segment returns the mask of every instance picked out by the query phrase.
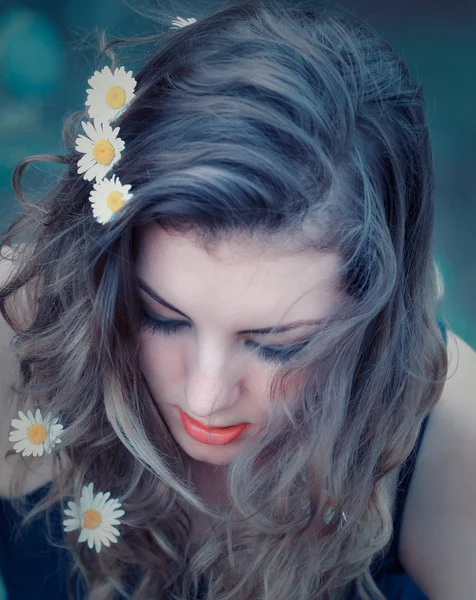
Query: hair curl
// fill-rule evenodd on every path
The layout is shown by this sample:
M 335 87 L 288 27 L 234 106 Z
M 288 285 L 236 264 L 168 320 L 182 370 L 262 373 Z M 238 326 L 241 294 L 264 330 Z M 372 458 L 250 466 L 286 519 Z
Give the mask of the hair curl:
M 25 211 L 2 236 L 1 248 L 8 247 L 16 269 L 0 291 L 1 312 L 16 331 L 13 346 L 20 360 L 22 379 L 14 394 L 19 408 L 36 406 L 60 416 L 64 429 L 62 448 L 68 467 L 55 455 L 55 478 L 46 499 L 25 520 L 72 496 L 78 502 L 82 486 L 89 481 L 122 501 L 125 511 L 118 542 L 96 556 L 68 536 L 64 537 L 91 600 L 161 598 L 185 599 L 202 575 L 209 581 L 208 598 L 255 600 L 345 599 L 355 585 L 361 598 L 382 598 L 370 571 L 372 560 L 386 551 L 393 532 L 392 515 L 396 476 L 414 446 L 422 422 L 441 396 L 447 369 L 446 349 L 435 318 L 438 300 L 438 277 L 434 259 L 434 189 L 431 150 L 421 87 L 412 82 L 406 65 L 381 37 L 349 15 L 296 8 L 263 0 L 230 3 L 179 31 L 102 43 L 102 51 L 116 67 L 114 48 L 153 45 L 136 77 L 136 97 L 117 122 L 126 147 L 114 172 L 135 191 L 134 203 L 107 228 L 94 222 L 88 200 L 91 185 L 78 175 L 74 142 L 83 113 L 73 115 L 62 134 L 68 154 L 30 156 L 17 167 L 13 177 L 15 192 Z M 295 246 L 339 253 L 339 280 L 345 301 L 294 360 L 279 369 L 271 387 L 270 427 L 228 466 L 229 505 L 222 511 L 205 505 L 192 485 L 187 457 L 172 437 L 151 398 L 138 364 L 140 313 L 137 289 L 131 285 L 140 231 L 150 221 L 182 234 L 193 233 L 207 246 L 236 233 L 292 239 Z M 65 171 L 45 197 L 29 203 L 20 190 L 25 166 L 40 159 L 64 164 Z M 187 554 L 191 507 L 211 517 L 215 526 L 195 556 Z M 341 528 L 322 519 L 328 493 L 348 518 Z M 281 401 L 283 385 L 298 372 L 301 381 L 292 411 Z M 27 289 L 32 317 L 20 327 L 15 298 Z M 17 481 L 26 474 L 19 468 L 39 459 L 26 458 L 17 465 Z M 287 418 L 275 419 L 279 405 Z

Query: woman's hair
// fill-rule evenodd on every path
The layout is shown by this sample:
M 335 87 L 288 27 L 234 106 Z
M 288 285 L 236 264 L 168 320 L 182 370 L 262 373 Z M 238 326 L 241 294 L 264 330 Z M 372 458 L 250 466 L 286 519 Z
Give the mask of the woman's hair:
M 422 422 L 441 396 L 447 369 L 446 348 L 437 322 L 438 276 L 434 258 L 434 185 L 431 148 L 421 87 L 412 81 L 405 63 L 379 35 L 344 12 L 321 12 L 263 0 L 245 0 L 227 5 L 181 29 L 141 38 L 101 43 L 112 69 L 117 65 L 113 48 L 151 48 L 137 73 L 136 97 L 117 121 L 126 148 L 113 173 L 132 186 L 134 201 L 107 227 L 94 220 L 88 198 L 92 186 L 78 174 L 74 141 L 85 113 L 75 114 L 64 128 L 65 156 L 43 155 L 26 158 L 15 170 L 12 181 L 24 211 L 3 236 L 0 248 L 8 248 L 16 269 L 0 291 L 1 312 L 16 331 L 12 345 L 21 363 L 21 382 L 14 391 L 18 408 L 37 406 L 58 416 L 65 429 L 61 447 L 67 462 L 54 453 L 55 479 L 43 504 L 28 513 L 28 519 L 60 500 L 76 499 L 87 482 L 121 500 L 124 510 L 118 542 L 97 554 L 77 543 L 77 531 L 64 538 L 92 599 L 188 598 L 191 585 L 203 574 L 209 582 L 208 598 L 251 600 L 345 599 L 355 585 L 361 598 L 385 598 L 373 582 L 370 564 L 387 551 L 392 534 L 396 476 L 415 444 Z M 270 389 L 269 423 L 228 466 L 229 505 L 219 509 L 205 505 L 190 480 L 191 466 L 162 418 L 144 380 L 138 360 L 141 313 L 134 268 L 141 231 L 151 221 L 170 231 L 193 235 L 206 249 L 234 235 L 282 244 L 293 253 L 310 249 L 339 255 L 338 283 L 343 301 L 296 357 L 279 367 Z M 25 166 L 40 159 L 65 164 L 65 171 L 44 197 L 28 203 L 20 189 Z M 187 555 L 190 506 L 212 517 L 213 529 L 194 557 Z M 26 291 L 30 306 L 29 318 L 18 318 L 18 296 Z M 18 482 L 36 458 L 20 459 L 16 472 Z M 339 507 L 330 523 L 324 517 L 328 497 Z M 291 405 L 284 398 L 288 382 L 299 381 Z M 336 518 L 344 510 L 347 521 Z

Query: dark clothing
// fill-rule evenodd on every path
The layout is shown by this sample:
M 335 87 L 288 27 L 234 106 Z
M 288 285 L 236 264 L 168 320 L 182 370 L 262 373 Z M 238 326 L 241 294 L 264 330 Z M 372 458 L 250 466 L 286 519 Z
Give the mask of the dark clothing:
M 47 541 L 44 517 L 36 520 L 21 534 L 17 544 L 11 539 L 14 528 L 20 519 L 7 499 L 0 499 L 0 569 L 7 592 L 7 600 L 66 600 L 66 580 L 72 561 L 68 552 L 51 546 Z M 391 546 L 387 554 L 372 564 L 372 572 L 377 584 L 388 600 L 428 600 L 425 596 L 406 574 L 398 558 L 398 546 L 404 505 L 414 468 L 417 455 L 429 417 L 422 424 L 418 440 L 411 454 L 404 465 L 398 487 L 396 502 L 395 532 Z M 61 540 L 63 535 L 62 522 L 65 516 L 61 514 L 59 504 L 52 508 L 53 538 Z M 26 496 L 32 506 L 45 496 L 51 485 L 47 485 Z M 443 325 L 439 323 L 446 344 L 447 338 L 446 331 Z M 79 588 L 76 599 L 81 600 L 84 596 Z M 356 600 L 357 596 L 353 593 L 348 600 Z

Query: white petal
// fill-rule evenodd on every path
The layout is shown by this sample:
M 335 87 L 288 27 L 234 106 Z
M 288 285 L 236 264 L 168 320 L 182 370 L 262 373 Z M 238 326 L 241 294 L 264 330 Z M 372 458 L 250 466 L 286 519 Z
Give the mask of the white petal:
M 25 430 L 26 432 L 26 428 L 30 425 L 26 423 L 25 422 L 25 421 L 17 419 L 12 419 L 11 424 L 14 427 L 18 429 Z
M 83 173 L 83 178 L 88 181 L 92 181 L 95 177 L 95 175 L 91 173 L 90 168 Z M 81 174 L 82 173 L 79 169 L 77 174 Z
M 98 510 L 100 510 L 103 508 L 107 501 L 110 495 L 110 494 L 108 491 L 107 493 L 103 495 L 103 496 L 100 500 L 97 505 L 98 506 Z
M 78 519 L 73 517 L 74 518 L 67 519 L 63 521 L 63 526 L 66 527 L 70 528 L 69 531 L 71 531 L 79 528 L 80 524 Z
M 101 492 L 100 492 L 96 494 L 93 500 L 92 507 L 93 509 L 98 510 L 98 507 L 101 502 L 102 499 L 104 494 Z
M 20 412 L 18 413 L 21 420 L 25 425 L 31 425 L 31 422 L 28 418 L 22 411 L 18 411 Z
M 108 539 L 115 543 L 117 543 L 118 539 L 114 534 L 110 533 L 108 534 L 107 535 Z
M 120 508 L 122 504 L 118 499 L 112 499 L 108 501 L 108 507 L 109 509 Z
M 9 436 L 9 441 L 14 442 L 16 442 L 25 439 L 26 435 L 26 432 L 20 431 L 12 431 Z
M 82 125 L 84 130 L 89 138 L 94 142 L 95 142 L 101 137 L 98 132 L 97 129 L 95 122 L 94 125 L 91 122 L 87 121 L 88 122 L 82 121 Z
M 112 216 L 112 213 L 109 214 L 104 211 L 98 210 L 93 209 L 93 215 L 96 220 L 101 224 L 104 224 L 108 223 Z
M 96 163 L 91 155 L 85 154 L 78 162 L 78 173 L 80 174 L 84 171 L 86 171 L 93 167 Z
M 84 509 L 85 507 L 89 508 L 92 502 L 93 498 L 92 489 L 91 484 L 90 484 L 86 486 L 83 486 L 81 499 L 80 500 L 81 504 L 81 508 Z
M 120 533 L 117 528 L 112 525 L 108 524 L 101 524 L 101 529 L 105 532 L 109 533 L 114 534 L 119 537 Z
M 125 511 L 123 510 L 115 510 L 111 515 L 112 518 L 114 519 L 118 519 L 124 515 L 125 513 Z
M 120 130 L 120 127 L 115 127 L 113 130 L 112 127 L 108 124 L 107 123 L 109 139 L 112 141 L 117 138 L 118 135 Z
M 90 536 L 90 534 L 89 530 L 83 528 L 78 539 L 78 542 L 83 542 L 89 540 Z
M 100 79 L 101 75 L 101 72 L 96 70 L 93 75 L 88 80 L 88 84 L 92 87 L 94 86 L 96 81 Z
M 98 107 L 96 103 L 93 107 L 90 107 L 88 113 L 91 118 L 98 120 L 104 121 L 109 120 L 113 116 L 110 112 L 110 110 L 108 106 L 103 107 Z
M 86 168 L 87 169 L 95 165 L 96 163 L 95 159 L 94 159 L 93 155 L 88 153 L 81 157 L 78 162 L 78 166 L 82 169 Z
M 125 146 L 125 142 L 120 138 L 117 138 L 114 142 L 114 147 L 116 151 L 116 155 L 118 151 L 120 153 L 124 150 Z M 118 160 L 120 157 L 119 155 Z
M 76 140 L 76 144 L 75 149 L 80 152 L 85 154 L 88 153 L 92 153 L 92 151 L 94 147 L 94 143 L 90 139 L 80 135 Z
M 28 440 L 22 440 L 20 441 L 14 445 L 14 449 L 17 453 L 21 453 L 25 449 L 30 447 L 30 444 Z
M 99 165 L 101 164 L 96 164 L 92 167 L 89 170 L 87 174 L 88 174 L 88 178 L 91 182 L 95 177 L 97 181 L 98 180 L 102 179 L 107 172 L 112 168 L 112 162 L 111 165 L 107 166 Z

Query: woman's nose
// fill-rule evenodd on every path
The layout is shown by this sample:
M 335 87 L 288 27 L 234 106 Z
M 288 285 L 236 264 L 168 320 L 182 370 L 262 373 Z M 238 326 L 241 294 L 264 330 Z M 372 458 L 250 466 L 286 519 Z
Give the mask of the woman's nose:
M 237 401 L 239 394 L 239 387 L 238 378 L 233 374 L 229 358 L 223 355 L 218 355 L 215 351 L 214 355 L 209 354 L 196 357 L 197 359 L 188 371 L 185 392 L 188 405 L 191 415 L 200 418 L 206 418 L 214 414 L 225 413 Z

